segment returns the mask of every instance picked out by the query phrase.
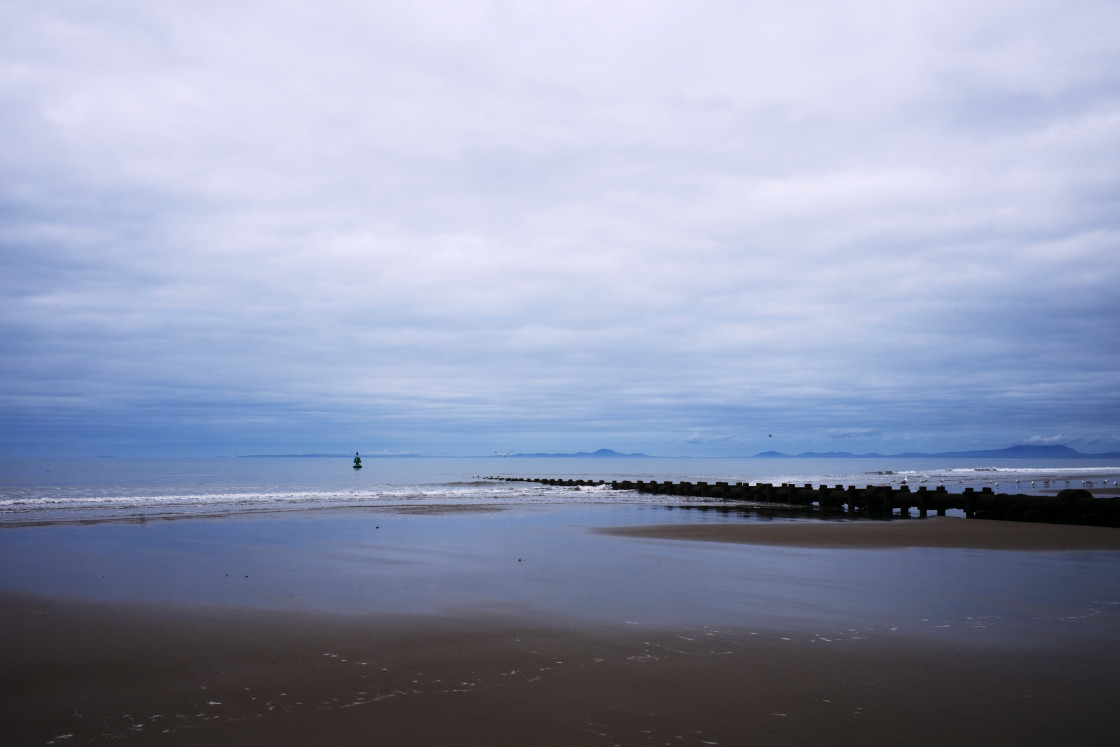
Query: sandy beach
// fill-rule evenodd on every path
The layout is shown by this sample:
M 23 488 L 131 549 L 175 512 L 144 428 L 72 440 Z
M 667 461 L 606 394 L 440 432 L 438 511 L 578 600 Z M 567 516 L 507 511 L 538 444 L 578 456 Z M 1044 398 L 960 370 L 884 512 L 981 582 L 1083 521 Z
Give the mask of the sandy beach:
M 517 626 L 450 620 L 377 621 L 274 613 L 258 616 L 163 609 L 79 605 L 7 599 L 1 608 L 6 645 L 2 707 L 7 738 L 14 744 L 396 744 L 596 745 L 601 744 L 920 744 L 1110 744 L 1117 659 L 1092 650 L 984 651 L 939 644 L 865 638 L 821 643 L 768 632 L 723 630 L 687 636 L 661 631 L 555 629 L 543 621 Z
M 823 521 L 779 522 L 706 525 L 699 524 L 664 524 L 604 529 L 603 532 L 620 536 L 805 547 L 878 549 L 916 547 L 937 548 L 964 548 L 1023 551 L 1120 550 L 1120 532 L 1116 528 L 1019 522 L 974 520 L 944 517 L 932 517 L 924 520 L 868 521 Z
M 10 744 L 333 745 L 600 745 L 661 745 L 959 744 L 994 745 L 1111 744 L 1116 660 L 1089 650 L 970 651 L 953 646 L 867 638 L 822 644 L 772 633 L 725 631 L 691 637 L 666 633 L 552 628 L 542 624 L 517 626 L 417 619 L 380 623 L 343 617 L 207 614 L 181 610 L 72 605 L 7 599 L 1 608 L 6 646 L 3 670 L 3 719 Z
M 283 547 L 293 519 L 230 524 L 223 521 L 58 530 L 60 541 L 88 538 L 87 550 L 56 565 L 55 575 L 21 585 L 9 557 L 2 566 L 0 716 L 11 744 L 541 745 L 1112 744 L 1112 709 L 1120 689 L 1120 620 L 1116 546 L 1085 527 L 1030 527 L 978 521 L 701 523 L 681 526 L 659 513 L 642 513 L 644 527 L 613 526 L 603 535 L 591 514 L 478 515 L 349 517 L 369 544 L 361 560 L 335 558 L 316 568 L 346 580 L 332 596 L 300 605 L 315 583 L 284 569 L 264 578 L 286 552 L 305 560 L 354 539 L 329 520 L 300 524 L 300 536 L 317 535 L 323 542 Z M 410 545 L 415 523 L 445 528 L 444 548 L 467 526 L 471 536 L 453 564 L 488 568 L 455 603 L 428 612 L 400 611 L 412 597 L 391 597 L 391 584 L 407 580 L 446 600 L 452 592 L 436 582 L 450 567 L 384 553 L 396 531 Z M 189 582 L 174 577 L 183 557 L 158 558 L 185 536 L 227 564 L 262 555 L 268 561 L 237 577 L 242 603 L 212 590 L 234 580 L 198 563 Z M 979 580 L 933 584 L 911 577 L 909 562 L 931 559 L 977 567 Z M 123 575 L 118 585 L 63 595 L 47 593 L 94 559 L 100 562 L 87 580 Z M 579 566 L 564 579 L 576 556 L 548 553 L 551 542 L 578 550 L 599 577 Z M 49 549 L 54 535 L 39 528 L 6 535 L 6 547 L 27 536 Z M 1089 577 L 1088 585 L 1050 601 L 1069 579 Z M 379 601 L 355 605 L 367 580 Z M 1053 580 L 1038 569 L 1072 565 Z M 917 587 L 916 600 L 903 603 L 908 582 Z M 224 550 L 217 538 L 227 533 L 239 538 Z M 719 539 L 715 542 L 675 542 L 669 537 Z M 514 544 L 491 551 L 495 536 Z M 770 574 L 773 585 L 749 585 Z M 258 581 L 268 593 L 251 596 Z

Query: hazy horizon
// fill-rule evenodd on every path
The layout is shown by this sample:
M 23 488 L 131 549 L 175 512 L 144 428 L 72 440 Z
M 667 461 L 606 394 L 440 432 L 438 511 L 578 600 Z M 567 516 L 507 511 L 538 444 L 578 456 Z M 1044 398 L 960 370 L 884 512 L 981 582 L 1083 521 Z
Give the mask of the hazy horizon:
M 938 452 L 901 452 L 893 453 L 836 451 L 826 452 L 815 451 L 792 453 L 769 450 L 753 453 L 730 454 L 715 456 L 708 455 L 628 453 L 609 448 L 583 449 L 566 452 L 457 453 L 437 454 L 410 452 L 380 452 L 376 451 L 322 452 L 235 453 L 199 455 L 165 454 L 157 456 L 139 456 L 127 454 L 62 453 L 37 458 L 86 459 L 205 459 L 282 458 L 343 459 L 348 460 L 358 454 L 364 459 L 478 459 L 531 458 L 635 459 L 801 459 L 925 458 L 969 458 L 960 455 L 977 454 L 991 454 L 1010 450 L 1016 447 L 998 447 L 983 450 L 954 449 Z M 1115 459 L 1120 452 L 1090 452 L 1073 450 L 1074 457 L 1042 451 L 1021 456 L 1026 459 L 1102 458 Z M 1002 456 L 1012 460 L 1020 457 L 1012 454 Z M 0 455 L 3 459 L 16 459 L 20 457 Z

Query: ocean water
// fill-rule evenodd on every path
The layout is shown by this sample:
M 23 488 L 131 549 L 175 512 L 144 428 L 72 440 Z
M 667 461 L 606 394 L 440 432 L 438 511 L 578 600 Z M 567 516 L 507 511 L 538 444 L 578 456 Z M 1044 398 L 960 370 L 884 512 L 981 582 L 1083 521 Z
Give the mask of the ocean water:
M 58 460 L 42 459 L 0 459 L 0 524 L 111 520 L 180 516 L 205 516 L 360 507 L 435 507 L 549 504 L 704 503 L 696 500 L 643 495 L 601 487 L 570 488 L 497 480 L 504 477 L 622 480 L 763 482 L 824 485 L 944 485 L 950 492 L 991 487 L 997 492 L 1046 493 L 1069 487 L 1087 487 L 1120 495 L 1120 461 L 1099 459 L 1005 460 L 1001 462 L 941 458 L 825 459 L 777 458 L 365 458 L 363 470 L 352 469 L 350 458 L 309 457 L 305 458 L 260 457 L 256 458 L 140 459 L 116 458 Z
M 296 610 L 362 615 L 414 614 L 469 619 L 546 619 L 551 624 L 631 626 L 675 630 L 691 638 L 724 629 L 784 631 L 780 635 L 826 645 L 846 638 L 903 635 L 987 646 L 1021 645 L 1026 650 L 1098 640 L 1114 647 L 1120 627 L 1120 552 L 1035 553 L 933 548 L 832 549 L 624 538 L 593 531 L 610 526 L 806 520 L 783 512 L 708 508 L 713 503 L 600 488 L 579 490 L 486 478 L 502 476 L 864 484 L 958 477 L 977 486 L 993 479 L 1120 480 L 1120 467 L 1104 464 L 922 464 L 896 460 L 369 458 L 359 472 L 344 458 L 228 458 L 222 459 L 25 461 L 0 463 L 0 586 L 7 595 L 176 606 Z

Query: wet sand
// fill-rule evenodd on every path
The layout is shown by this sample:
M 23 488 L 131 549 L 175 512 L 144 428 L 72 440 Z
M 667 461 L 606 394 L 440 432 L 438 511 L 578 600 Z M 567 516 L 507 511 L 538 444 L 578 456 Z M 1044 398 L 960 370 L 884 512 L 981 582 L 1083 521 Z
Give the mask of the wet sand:
M 0 709 L 7 744 L 331 745 L 603 745 L 978 744 L 991 745 L 1113 744 L 1117 653 L 1086 648 L 984 649 L 879 637 L 826 640 L 791 637 L 780 631 L 709 630 L 673 631 L 553 627 L 543 620 L 370 619 L 277 612 L 259 613 L 80 604 L 8 598 L 0 607 L 5 642 Z
M 603 529 L 602 532 L 621 536 L 799 547 L 878 549 L 914 547 L 941 548 L 967 548 L 1018 551 L 1120 550 L 1120 529 L 1115 528 L 937 517 L 922 520 L 870 521 L 818 521 L 727 524 L 663 524 Z
M 0 533 L 0 712 L 6 744 L 245 745 L 784 745 L 859 744 L 1110 745 L 1115 741 L 1114 707 L 1120 688 L 1120 587 L 1114 530 L 945 519 L 875 522 L 745 522 L 674 510 L 543 510 L 431 515 L 368 514 L 22 529 Z M 666 541 L 670 538 L 717 539 L 726 544 Z M 990 549 L 1063 552 L 1009 553 Z

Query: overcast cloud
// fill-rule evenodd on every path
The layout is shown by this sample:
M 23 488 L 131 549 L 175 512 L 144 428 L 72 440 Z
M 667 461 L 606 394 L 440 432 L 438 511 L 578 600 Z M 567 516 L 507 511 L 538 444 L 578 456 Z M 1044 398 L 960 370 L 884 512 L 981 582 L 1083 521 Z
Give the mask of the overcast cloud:
M 1120 7 L 1114 0 L 840 2 L 319 2 L 0 2 L 0 451 L 5 453 L 222 454 L 345 451 L 445 454 L 613 449 L 658 454 L 741 455 L 765 450 L 928 451 L 1063 442 L 1085 451 L 1116 450 L 1120 437 Z

